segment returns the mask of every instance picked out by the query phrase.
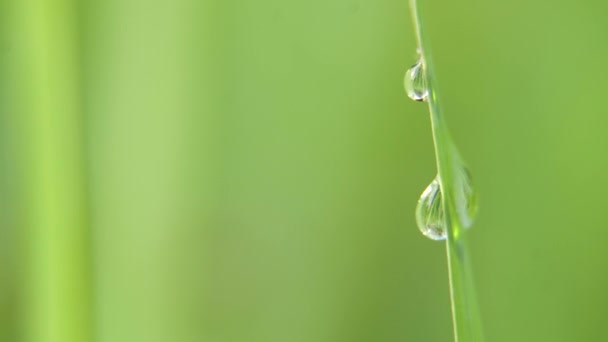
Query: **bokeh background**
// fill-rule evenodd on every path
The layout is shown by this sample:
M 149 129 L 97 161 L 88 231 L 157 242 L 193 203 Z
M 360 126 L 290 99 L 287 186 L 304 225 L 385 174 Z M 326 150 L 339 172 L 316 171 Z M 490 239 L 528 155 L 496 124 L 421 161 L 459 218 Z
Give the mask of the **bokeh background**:
M 407 0 L 220 1 L 66 0 L 1 0 L 0 13 L 0 341 L 49 342 L 195 341 L 224 342 L 451 341 L 452 333 L 444 244 L 425 239 L 416 228 L 413 213 L 418 196 L 436 174 L 427 106 L 407 99 L 401 82 L 405 71 L 415 60 L 415 43 Z M 487 341 L 607 341 L 608 267 L 606 204 L 608 153 L 606 94 L 608 87 L 608 2 L 592 0 L 570 1 L 421 0 L 446 118 L 480 192 L 480 215 L 468 236 Z

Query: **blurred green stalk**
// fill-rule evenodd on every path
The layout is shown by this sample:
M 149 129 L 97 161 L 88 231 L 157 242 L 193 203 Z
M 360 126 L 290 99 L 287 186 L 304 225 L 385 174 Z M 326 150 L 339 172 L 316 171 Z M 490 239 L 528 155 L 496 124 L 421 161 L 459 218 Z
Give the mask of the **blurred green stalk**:
M 22 319 L 23 340 L 31 342 L 91 342 L 90 267 L 83 147 L 83 125 L 81 111 L 80 71 L 77 2 L 69 0 L 24 0 L 10 2 L 11 20 L 9 30 L 15 51 L 12 61 L 15 109 L 14 114 L 20 126 L 19 136 L 23 154 L 21 161 L 23 192 L 22 209 L 26 228 L 22 236 L 24 250 L 23 293 L 25 308 Z

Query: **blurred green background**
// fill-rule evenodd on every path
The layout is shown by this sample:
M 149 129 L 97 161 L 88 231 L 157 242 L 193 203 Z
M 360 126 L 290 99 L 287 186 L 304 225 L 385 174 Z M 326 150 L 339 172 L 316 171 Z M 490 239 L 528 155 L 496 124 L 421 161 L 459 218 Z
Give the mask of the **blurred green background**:
M 419 194 L 436 175 L 427 106 L 407 99 L 402 86 L 403 73 L 416 60 L 414 37 L 407 0 L 220 1 L 66 0 L 1 0 L 0 5 L 0 341 L 48 342 L 197 341 L 222 342 L 451 341 L 452 333 L 444 244 L 425 239 L 415 227 L 413 211 Z M 478 222 L 468 235 L 487 341 L 606 341 L 608 238 L 605 219 L 608 158 L 607 113 L 604 98 L 608 85 L 608 3 L 601 1 L 447 1 L 421 0 L 433 51 L 441 101 L 456 142 L 472 170 L 481 198 Z

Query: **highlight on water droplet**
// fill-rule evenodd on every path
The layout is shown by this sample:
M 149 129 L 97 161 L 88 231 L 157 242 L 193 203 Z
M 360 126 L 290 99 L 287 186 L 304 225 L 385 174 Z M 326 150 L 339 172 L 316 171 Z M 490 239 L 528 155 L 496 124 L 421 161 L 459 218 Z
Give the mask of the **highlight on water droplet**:
M 455 202 L 456 212 L 462 227 L 469 228 L 472 226 L 478 210 L 478 195 L 473 183 L 470 171 L 466 166 L 460 165 L 455 171 L 454 187 L 455 193 Z
M 425 66 L 422 58 L 420 58 L 417 63 L 408 69 L 405 75 L 404 82 L 405 89 L 408 95 L 412 100 L 419 101 L 426 101 L 428 97 L 429 93 L 426 77 Z
M 442 204 L 442 196 L 441 187 L 439 179 L 439 175 L 437 175 L 427 188 L 423 192 L 418 202 L 416 209 L 416 220 L 418 227 L 423 234 L 429 238 L 435 240 L 445 240 L 447 237 L 447 232 L 445 224 L 445 217 Z

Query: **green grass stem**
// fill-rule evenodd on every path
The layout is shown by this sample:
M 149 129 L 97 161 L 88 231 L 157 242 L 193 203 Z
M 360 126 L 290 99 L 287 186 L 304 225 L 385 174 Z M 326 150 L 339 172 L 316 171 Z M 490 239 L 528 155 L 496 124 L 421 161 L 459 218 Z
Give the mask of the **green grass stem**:
M 457 218 L 456 203 L 457 196 L 455 187 L 456 173 L 464 164 L 451 138 L 440 108 L 437 92 L 437 85 L 433 66 L 430 46 L 423 27 L 422 19 L 417 0 L 410 0 L 410 6 L 415 28 L 419 52 L 425 68 L 429 94 L 428 101 L 437 166 L 442 190 L 442 204 L 445 214 L 445 224 L 447 231 L 447 251 L 449 279 L 455 342 L 478 342 L 483 341 L 481 320 L 475 292 L 471 265 L 462 228 Z

